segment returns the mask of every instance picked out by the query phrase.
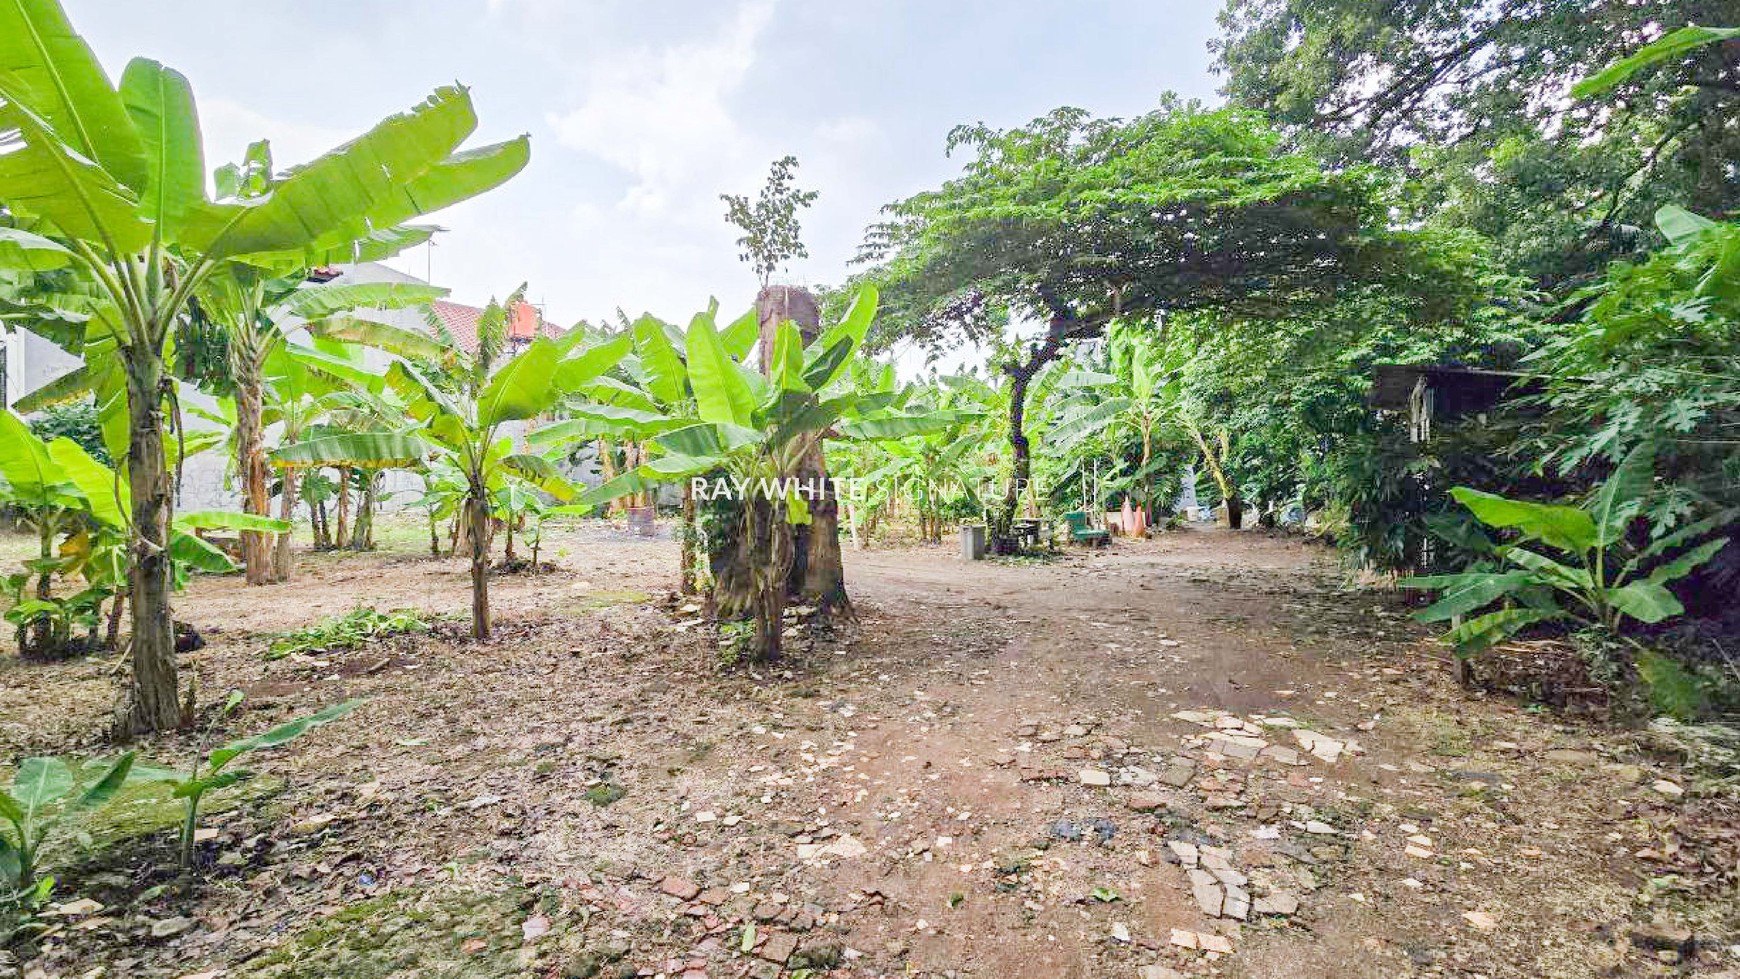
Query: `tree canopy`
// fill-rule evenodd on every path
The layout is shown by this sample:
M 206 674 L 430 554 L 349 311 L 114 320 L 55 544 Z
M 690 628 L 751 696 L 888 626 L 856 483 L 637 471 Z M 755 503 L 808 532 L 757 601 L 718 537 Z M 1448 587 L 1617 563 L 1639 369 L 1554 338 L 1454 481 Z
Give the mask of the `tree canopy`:
M 1220 18 L 1224 36 L 1213 44 L 1231 102 L 1268 113 L 1294 143 L 1337 162 L 1356 161 L 1404 167 L 1418 182 L 1415 213 L 1480 231 L 1498 241 L 1502 255 L 1544 285 L 1590 276 L 1611 260 L 1656 244 L 1650 215 L 1663 204 L 1679 204 L 1705 214 L 1726 214 L 1740 198 L 1740 179 L 1729 164 L 1740 150 L 1740 78 L 1732 43 L 1690 46 L 1674 56 L 1654 59 L 1612 86 L 1573 100 L 1572 87 L 1681 24 L 1724 24 L 1734 19 L 1733 5 L 1722 0 L 1660 0 L 1647 6 L 1579 0 L 1449 0 L 1439 3 L 1371 3 L 1364 0 L 1228 0 Z

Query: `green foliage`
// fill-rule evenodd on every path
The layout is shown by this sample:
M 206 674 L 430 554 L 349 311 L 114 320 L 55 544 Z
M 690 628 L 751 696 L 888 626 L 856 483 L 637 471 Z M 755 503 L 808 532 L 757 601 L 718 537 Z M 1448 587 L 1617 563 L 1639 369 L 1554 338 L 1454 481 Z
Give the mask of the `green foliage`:
M 1571 474 L 1615 464 L 1639 447 L 1650 447 L 1668 484 L 1644 504 L 1653 532 L 1659 535 L 1716 509 L 1740 505 L 1740 458 L 1732 450 L 1736 431 L 1740 431 L 1740 375 L 1729 369 L 1740 351 L 1740 224 L 1710 222 L 1678 209 L 1666 209 L 1658 221 L 1673 243 L 1641 264 L 1617 263 L 1605 278 L 1576 297 L 1582 315 L 1529 360 L 1547 375 L 1547 391 L 1538 401 L 1545 414 L 1521 453 L 1549 472 Z
M 793 176 L 798 164 L 796 157 L 788 155 L 771 164 L 768 180 L 753 203 L 744 195 L 721 194 L 721 199 L 726 205 L 726 220 L 745 233 L 737 240 L 742 261 L 751 264 L 762 286 L 766 286 L 772 274 L 792 259 L 808 257 L 808 251 L 802 240 L 798 211 L 812 205 L 819 192 L 797 190 L 793 185 Z
M 1687 722 L 1698 720 L 1707 715 L 1711 706 L 1710 683 L 1670 657 L 1648 650 L 1642 650 L 1636 656 L 1636 666 L 1639 677 L 1645 684 L 1651 706 L 1656 714 Z
M 1505 262 L 1542 285 L 1574 287 L 1597 275 L 1613 258 L 1634 257 L 1653 244 L 1649 216 L 1662 204 L 1678 203 L 1703 213 L 1729 213 L 1740 200 L 1740 185 L 1725 168 L 1735 156 L 1740 133 L 1728 124 L 1740 103 L 1735 63 L 1722 44 L 1691 45 L 1707 28 L 1674 29 L 1724 16 L 1705 0 L 1659 0 L 1645 6 L 1560 0 L 1496 5 L 1480 0 L 1451 0 L 1435 4 L 1371 3 L 1364 0 L 1227 0 L 1220 19 L 1224 35 L 1213 46 L 1233 104 L 1265 112 L 1300 146 L 1342 163 L 1406 166 L 1416 191 L 1404 202 L 1415 218 L 1445 228 L 1470 228 L 1495 241 Z M 1579 82 L 1583 100 L 1567 104 L 1566 91 Z
M 544 428 L 528 437 L 533 444 L 560 446 L 607 432 L 643 439 L 656 454 L 650 460 L 584 494 L 581 502 L 597 504 L 669 482 L 711 474 L 724 477 L 728 491 L 715 495 L 709 482 L 697 497 L 729 496 L 738 507 L 736 525 L 721 536 L 742 550 L 736 563 L 751 578 L 747 593 L 720 597 L 726 615 L 752 609 L 760 625 L 754 650 L 759 657 L 777 655 L 786 576 L 791 558 L 789 526 L 810 521 L 805 491 L 792 484 L 812 450 L 825 438 L 876 441 L 924 434 L 942 429 L 958 418 L 954 413 L 905 411 L 902 391 L 856 391 L 845 381 L 877 308 L 877 292 L 868 288 L 860 292 L 845 316 L 805 345 L 796 325 L 786 320 L 776 329 L 767 376 L 741 363 L 756 338 L 753 313 L 720 332 L 712 310 L 697 314 L 681 338 L 683 385 L 670 376 L 670 390 L 686 389 L 693 398 L 663 404 L 613 379 L 603 378 L 582 392 L 600 403 L 571 403 L 567 409 L 578 418 Z M 644 322 L 634 333 L 637 357 L 629 366 L 635 371 L 675 372 L 680 360 L 663 353 L 670 330 Z
M 74 442 L 94 459 L 106 466 L 114 466 L 103 440 L 97 407 L 91 399 L 71 403 L 51 405 L 29 420 L 30 431 L 45 443 L 64 437 Z
M 1627 546 L 1627 532 L 1652 484 L 1651 450 L 1642 447 L 1630 454 L 1592 497 L 1578 506 L 1514 500 L 1462 486 L 1451 492 L 1485 527 L 1510 532 L 1516 542 L 1499 544 L 1484 541 L 1477 543 L 1493 560 L 1462 573 L 1403 579 L 1402 587 L 1438 590 L 1438 601 L 1415 617 L 1424 622 L 1441 622 L 1472 615 L 1444 636 L 1463 655 L 1479 652 L 1534 624 L 1569 619 L 1596 625 L 1617 636 L 1626 621 L 1653 625 L 1685 611 L 1667 586 L 1701 565 L 1727 544 L 1727 537 L 1704 540 L 1721 521 L 1713 518 L 1636 548 Z M 1529 546 L 1537 543 L 1558 557 Z
M 9 600 L 5 620 L 16 627 L 21 654 L 37 657 L 60 656 L 95 645 L 95 627 L 104 603 L 124 590 L 127 569 L 126 522 L 118 500 L 127 498 L 128 481 L 64 436 L 46 444 L 12 412 L 0 409 L 0 501 L 11 506 L 38 535 L 38 555 L 26 562 L 26 574 L 0 575 L 0 590 Z M 222 573 L 235 570 L 228 556 L 196 535 L 195 531 L 215 528 L 281 530 L 288 526 L 282 521 L 221 511 L 199 511 L 178 515 L 171 528 L 169 552 L 178 582 L 191 570 Z M 55 595 L 54 580 L 68 581 L 76 576 L 85 586 L 72 595 Z M 75 626 L 90 630 L 91 638 L 79 639 L 72 635 Z
M 92 760 L 76 763 L 57 757 L 30 757 L 20 762 L 8 790 L 0 790 L 0 818 L 11 830 L 0 829 L 0 914 L 20 906 L 27 908 L 42 904 L 52 891 L 54 880 L 40 875 L 39 860 L 43 845 L 53 831 L 67 818 L 99 807 L 109 801 L 128 779 L 136 756 L 128 751 L 109 761 Z
M 462 502 L 473 548 L 473 636 L 482 640 L 491 636 L 487 596 L 489 517 L 496 498 L 511 482 L 528 485 L 566 502 L 579 494 L 547 456 L 514 451 L 513 439 L 501 436 L 502 426 L 551 413 L 565 397 L 605 374 L 628 352 L 631 340 L 625 336 L 577 349 L 581 334 L 559 341 L 540 336 L 506 361 L 509 316 L 525 290 L 522 284 L 505 303 L 493 303 L 480 320 L 478 350 L 470 353 L 453 344 L 430 346 L 428 339 L 368 321 L 352 320 L 331 324 L 321 332 L 330 339 L 341 339 L 416 359 L 395 361 L 385 374 L 385 389 L 414 424 L 410 430 L 341 433 L 283 446 L 272 454 L 277 464 L 301 466 L 421 467 L 432 459 L 460 476 L 466 489 Z
M 0 155 L 0 197 L 9 230 L 0 254 L 4 296 L 41 322 L 64 324 L 67 342 L 84 359 L 84 382 L 96 393 L 110 456 L 127 459 L 131 514 L 124 530 L 132 553 L 148 556 L 130 563 L 135 627 L 131 642 L 136 690 L 128 726 L 143 731 L 170 727 L 178 714 L 168 594 L 174 567 L 158 557 L 171 549 L 172 473 L 164 440 L 174 387 L 166 367 L 173 362 L 172 337 L 200 289 L 238 264 L 267 271 L 384 258 L 428 236 L 428 229 L 404 228 L 404 223 L 492 188 L 521 170 L 529 159 L 529 138 L 460 151 L 477 122 L 468 93 L 457 85 L 438 88 L 426 101 L 276 179 L 267 160 L 219 171 L 211 196 L 193 91 L 185 76 L 149 58 L 128 61 L 117 87 L 55 0 L 10 0 L 0 4 L 0 132 L 6 133 L 6 152 Z M 66 268 L 72 276 L 44 290 L 34 272 Z
M 1051 324 L 1060 341 L 1095 336 L 1115 317 L 1143 322 L 1162 309 L 1171 315 L 1199 309 L 1273 313 L 1319 298 L 1382 257 L 1368 235 L 1384 222 L 1379 176 L 1367 168 L 1326 169 L 1316 157 L 1286 151 L 1258 114 L 1231 109 L 1212 111 L 1170 100 L 1160 109 L 1132 120 L 1096 119 L 1079 109 L 1063 108 L 1014 130 L 962 125 L 949 134 L 949 147 L 974 153 L 960 178 L 886 207 L 891 218 L 870 230 L 860 259 L 878 264 L 867 276 L 887 295 L 876 334 L 879 345 L 906 337 L 937 348 L 950 339 L 993 340 L 1012 315 Z
M 181 858 L 184 867 L 192 867 L 195 850 L 195 837 L 201 800 L 206 793 L 229 787 L 253 774 L 245 770 L 227 768 L 230 762 L 253 752 L 289 743 L 316 728 L 335 721 L 368 702 L 365 697 L 337 703 L 315 713 L 279 725 L 259 734 L 236 740 L 204 753 L 196 759 L 186 777 L 165 769 L 139 769 L 136 774 L 138 778 L 170 784 L 173 797 L 184 800 L 184 817 L 180 836 Z M 241 693 L 232 694 L 213 721 L 215 725 L 241 704 Z
M 355 649 L 385 637 L 428 631 L 429 623 L 414 610 L 399 610 L 383 613 L 371 607 L 359 607 L 341 616 L 330 618 L 312 626 L 273 637 L 265 658 L 272 660 L 296 654 L 328 653 L 334 651 Z

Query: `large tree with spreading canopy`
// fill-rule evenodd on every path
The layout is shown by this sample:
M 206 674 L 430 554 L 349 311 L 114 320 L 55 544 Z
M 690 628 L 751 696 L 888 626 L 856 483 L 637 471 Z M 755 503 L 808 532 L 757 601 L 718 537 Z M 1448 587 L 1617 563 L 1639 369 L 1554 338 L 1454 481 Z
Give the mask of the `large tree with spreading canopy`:
M 1010 321 L 1038 322 L 1042 330 L 999 365 L 1012 386 L 1007 426 L 1013 465 L 1002 520 L 1012 519 L 1020 486 L 1030 478 L 1029 440 L 1024 428 L 1027 385 L 1072 342 L 1099 337 L 1113 320 L 1163 324 L 1166 315 L 1201 310 L 1269 316 L 1334 297 L 1341 284 L 1386 270 L 1395 239 L 1387 234 L 1382 176 L 1366 168 L 1328 168 L 1315 156 L 1284 150 L 1279 136 L 1256 114 L 1234 109 L 1211 111 L 1169 100 L 1161 109 L 1131 120 L 1096 119 L 1080 109 L 1061 108 L 1023 127 L 1001 131 L 981 125 L 957 127 L 947 145 L 973 153 L 962 174 L 938 188 L 889 205 L 888 219 L 870 230 L 862 257 L 876 264 L 864 277 L 881 284 L 887 301 L 877 327 L 880 342 L 910 339 L 926 345 L 995 341 Z

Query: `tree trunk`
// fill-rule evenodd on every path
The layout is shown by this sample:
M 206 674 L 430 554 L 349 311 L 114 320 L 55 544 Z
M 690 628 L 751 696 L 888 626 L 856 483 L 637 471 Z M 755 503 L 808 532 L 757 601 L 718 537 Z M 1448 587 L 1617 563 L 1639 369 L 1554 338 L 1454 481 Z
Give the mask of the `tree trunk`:
M 345 548 L 349 538 L 350 468 L 341 466 L 338 470 L 336 507 L 337 513 L 337 525 L 332 545 L 336 548 Z
M 1008 414 L 1008 439 L 1011 451 L 1011 473 L 1005 492 L 1002 509 L 997 518 L 994 528 L 995 537 L 1007 537 L 1016 515 L 1020 497 L 1031 475 L 1030 443 L 1024 429 L 1025 400 L 1030 381 L 1037 368 L 1027 369 L 1023 366 L 1011 370 L 1011 393 Z
M 269 517 L 268 472 L 263 433 L 263 392 L 258 378 L 247 376 L 244 370 L 236 379 L 236 399 L 237 473 L 243 485 L 242 511 L 248 515 Z M 255 586 L 273 583 L 269 535 L 260 531 L 245 530 L 239 533 L 247 584 Z
M 273 579 L 278 582 L 288 582 L 292 575 L 292 552 L 293 530 L 286 530 L 276 535 L 274 542 L 271 561 Z M 285 468 L 281 476 L 279 518 L 289 525 L 293 522 L 295 511 L 297 486 L 299 473 L 295 469 Z
M 1184 426 L 1197 443 L 1211 476 L 1220 492 L 1227 507 L 1229 529 L 1241 529 L 1243 505 L 1225 473 L 1210 444 L 1196 425 L 1186 420 Z M 1222 453 L 1226 454 L 1229 448 L 1223 432 L 1221 439 Z
M 358 497 L 358 503 L 348 548 L 354 551 L 365 551 L 372 550 L 374 546 L 373 533 L 373 518 L 378 496 L 377 489 L 380 472 L 364 470 L 364 490 Z
M 489 640 L 492 630 L 488 593 L 489 573 L 489 528 L 490 514 L 486 490 L 474 486 L 466 501 L 471 523 L 470 533 L 473 637 L 479 640 Z
M 783 633 L 783 617 L 789 586 L 789 573 L 793 558 L 793 538 L 782 506 L 770 500 L 751 498 L 744 507 L 744 527 L 739 542 L 740 562 L 750 570 L 746 576 L 750 586 L 750 609 L 755 625 L 751 649 L 751 660 L 761 662 L 777 658 L 781 653 Z
M 163 387 L 165 380 L 160 352 L 137 346 L 127 362 L 129 429 L 128 466 L 132 531 L 129 583 L 132 611 L 130 699 L 121 733 L 139 734 L 172 730 L 181 718 L 171 603 L 172 564 L 168 549 L 173 507 L 171 476 L 164 445 Z
M 681 519 L 679 532 L 681 540 L 679 590 L 682 595 L 693 595 L 697 592 L 696 573 L 696 506 L 694 498 L 692 481 L 685 481 L 684 486 Z
M 441 552 L 438 528 L 438 520 L 435 512 L 432 508 L 428 513 L 428 518 L 430 541 L 430 552 L 432 557 L 441 558 Z
M 819 438 L 802 459 L 795 473 L 799 486 L 807 489 L 811 523 L 789 528 L 792 556 L 787 576 L 787 595 L 794 600 L 815 606 L 821 614 L 850 610 L 839 540 L 839 508 L 837 496 L 826 471 L 824 441 Z M 819 309 L 814 296 L 805 289 L 775 286 L 762 289 L 757 298 L 762 373 L 768 373 L 778 328 L 786 319 L 795 323 L 806 347 L 820 334 Z
M 752 564 L 756 554 L 752 541 L 756 523 L 750 511 L 765 504 L 764 500 L 752 495 L 747 498 L 713 503 L 715 509 L 727 503 L 737 509 L 733 519 L 722 522 L 731 528 L 734 535 L 730 540 L 710 540 L 709 560 L 714 611 L 720 618 L 735 619 L 752 612 L 755 604 L 755 583 Z
M 118 649 L 121 623 L 125 607 L 125 592 L 120 592 L 115 595 L 109 611 L 105 641 L 105 649 Z
M 21 629 L 18 636 L 20 658 L 30 660 L 47 660 L 57 658 L 64 652 L 56 635 L 57 616 L 39 616 L 27 630 Z M 39 559 L 44 562 L 53 559 L 56 520 L 53 513 L 43 513 L 37 522 L 39 541 Z M 35 599 L 48 602 L 52 595 L 52 571 L 44 570 L 39 572 L 35 588 Z

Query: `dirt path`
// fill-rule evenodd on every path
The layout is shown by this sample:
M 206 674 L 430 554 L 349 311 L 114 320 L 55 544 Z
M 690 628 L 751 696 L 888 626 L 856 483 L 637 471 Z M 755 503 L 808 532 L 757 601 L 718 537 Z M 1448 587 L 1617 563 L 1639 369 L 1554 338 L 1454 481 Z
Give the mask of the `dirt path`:
M 498 584 L 503 639 L 475 647 L 450 626 L 341 657 L 262 661 L 263 632 L 298 626 L 361 603 L 462 609 L 463 566 L 409 557 L 311 558 L 293 589 L 252 591 L 232 580 L 199 583 L 180 609 L 218 632 L 191 661 L 206 689 L 244 688 L 255 710 L 231 726 L 247 730 L 346 695 L 378 698 L 362 712 L 259 764 L 284 786 L 266 802 L 215 815 L 204 882 L 132 900 L 130 889 L 162 878 L 151 853 L 69 875 L 69 886 L 111 907 L 50 940 L 35 967 L 47 976 L 80 975 L 97 963 L 134 975 L 317 976 L 741 976 L 1170 977 L 1593 976 L 1732 967 L 1731 908 L 1643 883 L 1684 859 L 1675 831 L 1681 804 L 1653 785 L 1663 774 L 1627 746 L 1455 688 L 1424 635 L 1382 596 L 1346 589 L 1325 551 L 1296 542 L 1230 533 L 1184 533 L 1041 564 L 962 563 L 945 549 L 849 552 L 848 577 L 861 620 L 843 634 L 800 640 L 809 651 L 771 671 L 717 670 L 718 653 L 689 609 L 645 601 L 667 585 L 675 548 L 592 527 L 551 543 L 562 573 Z M 59 748 L 90 741 L 106 682 L 95 664 L 0 672 L 4 739 Z M 1686 914 L 1697 941 L 1673 932 Z

